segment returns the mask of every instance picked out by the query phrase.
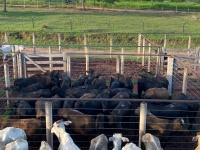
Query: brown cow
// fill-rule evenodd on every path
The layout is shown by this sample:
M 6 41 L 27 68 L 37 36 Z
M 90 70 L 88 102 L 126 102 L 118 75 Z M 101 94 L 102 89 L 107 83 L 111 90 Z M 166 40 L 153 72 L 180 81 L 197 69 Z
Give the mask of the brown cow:
M 167 91 L 167 89 L 162 87 L 163 88 L 151 88 L 146 91 L 144 97 L 146 99 L 169 99 L 168 89 Z
M 41 143 L 42 139 L 43 135 L 44 135 L 45 129 L 44 125 L 41 120 L 35 118 L 25 119 L 11 119 L 1 118 L 0 121 L 0 129 L 6 128 L 7 127 L 11 127 L 20 128 L 24 130 L 27 136 L 27 140 L 30 141 L 34 142 L 35 141 L 40 141 Z
M 68 126 L 70 127 L 76 132 L 78 133 L 85 134 L 91 133 L 95 131 L 97 130 L 95 129 L 103 128 L 103 125 L 102 125 L 104 117 L 103 115 L 97 115 L 97 119 L 95 119 L 92 115 L 88 115 L 71 108 L 62 108 L 58 110 L 58 116 L 63 119 L 69 120 L 73 123 Z M 100 120 L 101 119 L 103 120 Z
M 178 132 L 188 132 L 188 130 L 184 123 L 184 120 L 181 118 L 174 119 L 172 120 L 166 119 L 162 119 L 155 116 L 148 111 L 147 112 L 146 119 L 146 123 L 147 131 L 157 137 L 163 140 L 167 140 L 169 136 L 173 133 Z M 138 116 L 140 111 L 139 109 L 136 109 L 135 112 Z

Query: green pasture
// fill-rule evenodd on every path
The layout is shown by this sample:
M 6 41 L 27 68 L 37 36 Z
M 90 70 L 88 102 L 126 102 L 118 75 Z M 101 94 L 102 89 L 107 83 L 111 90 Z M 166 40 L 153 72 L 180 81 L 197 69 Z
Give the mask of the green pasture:
M 97 7 L 114 8 L 126 9 L 143 10 L 170 10 L 175 11 L 196 12 L 200 11 L 200 4 L 193 2 L 173 2 L 165 1 L 161 2 L 155 1 L 148 1 L 126 0 L 120 0 L 116 2 L 113 4 L 109 4 L 96 1 L 94 5 L 94 0 L 87 0 L 86 3 L 88 6 L 93 7 Z
M 135 0 L 119 0 L 117 1 L 113 4 L 105 3 L 101 1 L 95 0 L 86 0 L 85 6 L 88 7 L 108 8 L 112 8 L 114 9 L 118 8 L 123 9 L 145 10 L 169 10 L 176 11 L 195 12 L 199 12 L 200 10 L 200 5 L 198 0 L 195 2 L 186 1 L 184 2 L 180 2 L 177 0 L 177 2 L 172 2 L 169 0 L 154 1 L 149 1 L 143 0 L 139 1 Z M 49 0 L 7 0 L 7 3 L 8 7 L 11 6 L 17 6 L 15 5 L 26 7 L 49 8 L 47 7 L 60 8 L 73 8 L 82 6 L 82 1 L 80 0 L 72 0 L 72 2 L 68 4 L 66 4 L 65 0 L 50 0 L 50 3 Z M 2 5 L 4 0 L 0 0 L 0 5 Z
M 194 34 L 200 33 L 200 29 L 199 22 L 200 24 L 199 14 L 168 13 L 154 13 L 146 14 L 148 13 L 126 12 L 114 12 L 92 11 L 71 11 L 56 9 L 45 9 L 19 8 L 9 8 L 8 12 L 4 12 L 0 11 L 0 31 L 29 31 L 52 32 L 98 32 L 103 33 L 101 32 L 133 33 L 137 33 L 141 32 L 146 33 L 187 33 Z
M 8 7 L 6 12 L 0 11 L 0 41 L 4 41 L 4 32 L 9 32 L 9 39 L 10 43 L 14 43 L 32 45 L 32 33 L 36 32 L 37 44 L 40 44 L 40 47 L 45 47 L 51 45 L 58 45 L 58 33 L 62 33 L 62 44 L 67 45 L 63 48 L 70 48 L 83 49 L 83 35 L 85 32 L 88 36 L 89 43 L 91 49 L 109 49 L 110 34 L 112 34 L 114 46 L 113 50 L 117 49 L 118 50 L 124 47 L 127 49 L 132 49 L 133 47 L 137 47 L 137 43 L 138 33 L 141 33 L 153 41 L 157 44 L 163 44 L 164 34 L 167 34 L 168 41 L 168 45 L 175 48 L 181 46 L 187 48 L 188 40 L 188 35 L 192 35 L 192 47 L 198 47 L 200 38 L 200 13 L 178 13 L 174 12 L 170 13 L 157 13 L 133 12 L 101 11 L 78 11 L 74 9 L 44 8 Z

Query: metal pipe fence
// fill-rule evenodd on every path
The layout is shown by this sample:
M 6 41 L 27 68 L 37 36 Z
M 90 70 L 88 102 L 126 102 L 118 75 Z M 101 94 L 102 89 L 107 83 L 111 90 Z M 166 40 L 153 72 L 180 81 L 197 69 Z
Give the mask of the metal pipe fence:
M 195 136 L 199 129 L 199 123 L 191 124 L 193 125 L 192 129 L 188 130 L 181 130 L 169 128 L 168 129 L 167 125 L 173 126 L 175 124 L 172 122 L 165 122 L 161 119 L 161 122 L 155 121 L 150 123 L 147 113 L 153 110 L 148 109 L 148 105 L 153 103 L 157 103 L 157 106 L 163 106 L 163 102 L 167 104 L 173 102 L 181 104 L 189 104 L 198 103 L 200 100 L 167 100 L 159 99 L 155 100 L 151 99 L 113 99 L 112 101 L 109 99 L 98 99 L 98 98 L 94 100 L 97 102 L 108 101 L 112 102 L 115 101 L 131 101 L 131 107 L 125 110 L 130 113 L 123 115 L 121 122 L 117 121 L 109 122 L 105 119 L 102 123 L 104 124 L 104 128 L 100 129 L 96 127 L 92 127 L 94 131 L 84 134 L 79 133 L 81 129 L 80 130 L 76 129 L 76 126 L 72 126 L 66 127 L 66 131 L 71 134 L 70 135 L 74 141 L 79 147 L 81 149 L 88 149 L 90 145 L 90 140 L 98 135 L 102 133 L 106 135 L 109 139 L 114 133 L 122 133 L 123 136 L 129 138 L 129 140 L 137 145 L 141 145 L 141 147 L 144 147 L 143 143 L 138 140 L 142 138 L 140 137 L 146 133 L 150 133 L 155 135 L 162 127 L 168 131 L 159 135 L 160 137 L 161 147 L 164 149 L 169 149 L 173 146 L 173 149 L 185 150 L 194 149 L 197 144 L 191 140 L 193 136 Z M 52 127 L 52 123 L 61 119 L 65 120 L 69 120 L 63 116 L 58 115 L 57 111 L 63 108 L 63 106 L 57 107 L 54 106 L 54 101 L 62 101 L 60 102 L 69 101 L 82 101 L 86 102 L 92 101 L 95 99 L 88 98 L 51 98 L 51 100 L 48 98 L 41 98 L 37 99 L 33 98 L 9 98 L 10 101 L 14 102 L 23 100 L 29 103 L 33 101 L 36 103 L 38 101 L 42 101 L 46 104 L 43 108 L 39 109 L 45 113 L 38 119 L 44 126 L 41 127 L 40 133 L 28 133 L 28 137 L 38 136 L 38 138 L 28 142 L 35 144 L 30 144 L 29 149 L 38 149 L 42 140 L 48 141 L 51 146 L 52 144 L 54 149 L 58 148 L 59 143 L 56 136 L 55 136 L 47 130 L 47 127 Z M 31 114 L 27 115 L 17 115 L 17 110 L 19 114 L 19 106 L 15 108 L 7 108 L 5 112 L 1 114 L 1 118 L 9 118 L 10 122 L 15 121 L 14 118 L 17 118 L 17 120 L 21 120 L 31 118 L 36 118 L 36 113 Z M 142 104 L 147 104 L 147 109 L 145 112 L 144 116 L 140 116 L 135 112 Z M 89 110 L 93 111 L 95 109 L 86 107 L 78 110 L 83 113 L 85 110 Z M 143 117 L 144 119 L 146 115 L 147 119 L 145 124 L 140 122 Z M 34 125 L 27 127 L 27 130 L 35 130 Z M 22 112 L 31 108 L 21 107 L 20 111 Z M 104 118 L 106 118 L 112 114 L 105 114 L 107 113 L 102 111 L 104 114 Z M 108 146 L 111 150 L 113 147 L 111 141 Z M 139 134 L 141 128 L 144 128 L 143 134 Z M 179 112 L 182 110 L 174 110 L 174 114 Z M 1 130 L 3 126 L 3 122 L 7 119 L 1 121 Z M 158 128 L 149 128 L 149 124 Z M 194 118 L 199 121 L 199 114 Z M 117 126 L 120 122 L 122 128 L 118 128 Z M 81 113 L 81 117 L 89 116 L 88 114 L 82 115 Z M 185 124 L 188 128 L 189 122 L 186 121 Z M 93 114 L 92 117 L 96 118 L 97 114 Z M 96 119 L 94 119 L 89 123 L 94 123 Z M 86 126 L 83 130 L 89 130 Z M 1 102 L 3 100 L 5 101 L 6 99 L 1 98 Z M 12 111 L 12 115 L 7 112 Z M 79 119 L 79 114 L 75 116 Z M 37 109 L 32 107 L 31 109 L 35 110 Z M 109 109 L 106 111 L 114 111 Z M 48 115 L 52 113 L 52 117 Z M 170 110 L 162 110 L 165 111 L 172 111 Z M 122 146 L 123 146 L 127 143 L 123 143 Z M 169 118 L 164 120 L 171 120 Z M 53 138 L 49 140 L 52 135 Z M 48 118 L 54 118 L 51 120 Z M 160 118 L 162 117 L 156 116 Z M 83 122 L 79 122 L 80 124 Z M 138 127 L 142 125 L 142 127 Z

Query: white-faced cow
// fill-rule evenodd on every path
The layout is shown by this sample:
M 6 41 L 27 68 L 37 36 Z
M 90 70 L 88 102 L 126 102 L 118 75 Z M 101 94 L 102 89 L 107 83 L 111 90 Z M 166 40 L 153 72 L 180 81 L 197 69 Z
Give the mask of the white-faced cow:
M 117 133 L 113 134 L 113 136 L 109 138 L 109 141 L 112 141 L 114 146 L 113 150 L 121 150 L 122 141 L 125 142 L 129 142 L 129 139 L 125 137 L 123 137 L 121 133 Z
M 158 138 L 155 136 L 149 133 L 146 133 L 146 134 L 142 136 L 142 142 L 144 143 L 146 150 L 163 150 L 161 147 L 160 141 L 159 138 Z
M 27 140 L 27 138 L 26 134 L 24 130 L 20 128 L 11 127 L 7 127 L 1 130 L 0 131 L 0 142 L 4 142 L 2 143 L 6 144 L 10 143 L 18 139 L 22 139 Z
M 57 137 L 60 143 L 58 150 L 80 150 L 79 148 L 74 142 L 70 135 L 71 134 L 68 134 L 65 130 L 65 125 L 67 126 L 73 122 L 69 121 L 57 120 L 59 121 L 56 121 L 53 125 L 52 130 L 51 128 L 51 133 L 55 133 L 55 134 Z
M 18 139 L 12 142 L 7 144 L 5 148 L 5 150 L 29 150 L 29 148 L 27 140 L 21 139 L 22 138 Z
M 100 135 L 92 139 L 90 143 L 90 147 L 89 150 L 108 150 L 108 139 L 104 134 L 100 134 Z

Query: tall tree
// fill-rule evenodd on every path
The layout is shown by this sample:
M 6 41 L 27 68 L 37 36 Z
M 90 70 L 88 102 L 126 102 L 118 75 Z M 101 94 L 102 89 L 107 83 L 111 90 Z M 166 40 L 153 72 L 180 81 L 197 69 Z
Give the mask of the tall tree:
M 3 8 L 4 6 L 3 12 L 7 12 L 6 7 L 6 0 L 4 0 Z

